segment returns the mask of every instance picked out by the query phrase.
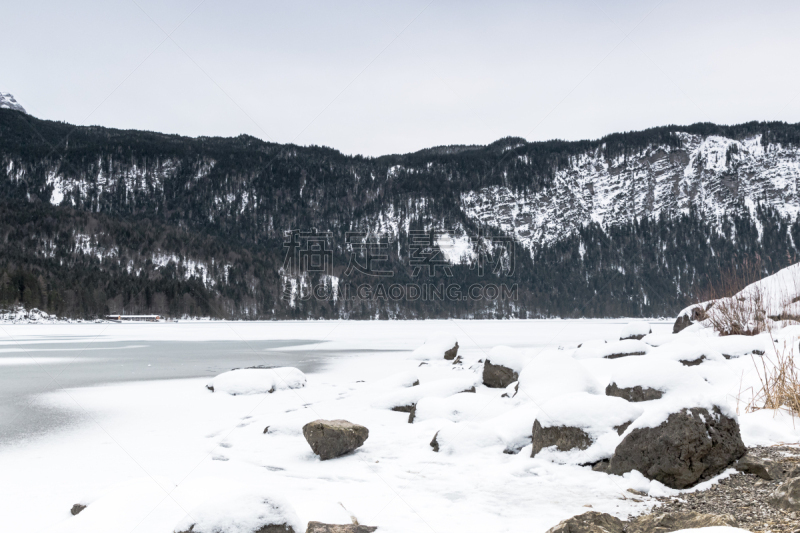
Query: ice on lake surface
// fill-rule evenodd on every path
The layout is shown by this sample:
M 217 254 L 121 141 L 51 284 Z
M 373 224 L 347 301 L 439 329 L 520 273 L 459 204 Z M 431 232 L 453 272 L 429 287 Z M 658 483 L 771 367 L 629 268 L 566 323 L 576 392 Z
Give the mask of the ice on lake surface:
M 170 533 L 200 512 L 210 524 L 226 518 L 208 515 L 210 509 L 224 509 L 231 493 L 283 502 L 294 520 L 349 523 L 352 517 L 385 531 L 544 531 L 564 518 L 593 509 L 622 517 L 647 510 L 654 503 L 626 498 L 627 489 L 662 490 L 640 475 L 609 476 L 578 465 L 530 457 L 530 444 L 512 455 L 502 451 L 529 431 L 539 398 L 531 391 L 532 402 L 500 397 L 504 391 L 478 385 L 476 393 L 428 399 L 417 423 L 408 424 L 408 413 L 390 411 L 383 403 L 419 379 L 422 385 L 448 379 L 466 379 L 490 353 L 512 355 L 524 365 L 536 360 L 544 368 L 580 369 L 580 380 L 595 379 L 599 388 L 629 360 L 572 359 L 576 345 L 591 340 L 617 341 L 628 320 L 448 321 L 404 322 L 194 322 L 171 324 L 4 325 L 0 330 L 0 364 L 3 435 L 0 453 L 5 530 L 68 532 L 134 531 Z M 234 368 L 256 366 L 294 366 L 306 374 L 306 387 L 265 394 L 233 395 L 206 389 L 211 377 Z M 302 437 L 302 425 L 317 418 L 343 418 L 369 427 L 367 443 L 349 455 L 321 463 Z M 749 358 L 719 359 L 690 368 L 729 400 L 754 376 Z M 739 417 L 747 445 L 800 440 L 800 431 L 784 418 L 764 411 Z M 413 352 L 425 343 L 440 343 L 457 338 L 462 365 L 439 359 L 422 360 Z M 653 346 L 688 338 L 678 348 L 697 351 L 705 339 L 671 335 L 672 321 L 651 321 Z M 549 382 L 528 365 L 524 378 L 540 391 L 555 395 L 575 386 L 572 376 Z M 440 429 L 448 445 L 435 454 L 428 443 Z M 74 503 L 89 504 L 78 516 L 69 514 Z M 671 367 L 670 350 L 658 348 L 667 354 L 663 367 Z

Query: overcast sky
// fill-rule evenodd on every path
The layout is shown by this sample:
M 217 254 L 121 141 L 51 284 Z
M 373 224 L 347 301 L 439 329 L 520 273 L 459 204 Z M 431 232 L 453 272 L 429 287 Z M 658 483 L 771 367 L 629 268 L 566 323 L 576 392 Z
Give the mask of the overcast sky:
M 150 130 L 196 136 L 250 134 L 272 142 L 328 145 L 349 154 L 375 155 L 406 152 L 443 144 L 485 144 L 506 136 L 520 136 L 530 140 L 594 138 L 617 131 L 704 121 L 729 124 L 753 120 L 800 122 L 800 2 L 594 1 L 517 2 L 513 1 L 294 2 L 195 0 L 165 2 L 153 0 L 79 1 L 4 2 L 0 24 L 0 91 L 9 92 L 34 116 L 74 123 Z

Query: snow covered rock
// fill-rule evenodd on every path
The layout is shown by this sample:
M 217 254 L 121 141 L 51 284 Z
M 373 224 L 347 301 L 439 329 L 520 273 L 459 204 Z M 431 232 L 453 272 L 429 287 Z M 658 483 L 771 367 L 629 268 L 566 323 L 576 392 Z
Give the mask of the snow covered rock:
M 796 477 L 781 484 L 769 497 L 769 503 L 776 508 L 789 512 L 800 512 L 800 477 Z
M 369 431 L 366 427 L 343 420 L 320 420 L 307 423 L 303 428 L 303 434 L 315 454 L 319 456 L 321 460 L 328 460 L 348 453 L 363 445 L 369 435 Z
M 619 519 L 609 514 L 592 511 L 564 520 L 545 533 L 623 533 L 624 529 L 624 523 Z
M 640 340 L 645 336 L 653 332 L 649 323 L 645 321 L 635 321 L 627 324 L 623 329 L 620 335 L 620 340 L 627 340 L 631 339 L 636 340 Z
M 626 527 L 626 533 L 663 533 L 684 530 L 694 530 L 700 528 L 725 526 L 730 527 L 737 527 L 738 523 L 734 517 L 727 514 L 719 515 L 699 513 L 694 511 L 680 512 L 659 513 L 642 516 Z
M 326 524 L 318 522 L 310 521 L 306 530 L 306 533 L 371 533 L 377 530 L 377 527 L 351 524 L 343 525 Z
M 727 416 L 715 408 L 712 412 L 705 408 L 689 408 L 669 415 L 667 420 L 656 427 L 643 427 L 632 429 L 616 448 L 610 461 L 609 473 L 620 475 L 635 470 L 672 488 L 682 489 L 693 485 L 702 479 L 706 479 L 718 474 L 746 453 L 746 449 L 741 438 L 738 423 L 735 419 Z
M 232 395 L 239 395 L 269 393 L 279 390 L 303 388 L 306 384 L 306 377 L 299 369 L 292 367 L 279 367 L 277 368 L 258 368 L 238 369 L 222 373 L 213 378 L 206 387 L 213 392 L 225 392 Z
M 594 343 L 585 343 L 574 352 L 573 357 L 576 359 L 584 359 L 601 358 L 614 359 L 622 357 L 645 355 L 651 350 L 650 346 L 640 340 L 629 339 L 615 342 L 598 344 Z
M 525 357 L 520 351 L 508 346 L 495 346 L 490 352 L 484 364 L 483 377 L 483 382 L 487 387 L 494 388 L 505 388 L 510 384 L 517 380 L 522 369 L 525 363 Z
M 276 496 L 263 494 L 263 491 L 245 490 L 235 490 L 223 498 L 207 501 L 193 509 L 187 515 L 174 529 L 174 533 L 302 533 L 302 524 L 293 509 L 285 502 Z
M 638 385 L 631 387 L 618 387 L 617 384 L 612 382 L 606 388 L 606 395 L 618 397 L 626 400 L 630 402 L 640 402 L 660 399 L 663 395 L 663 391 L 656 389 Z
M 552 350 L 541 354 L 525 366 L 519 377 L 519 386 L 516 397 L 525 400 L 529 399 L 536 403 L 541 404 L 559 396 L 581 392 L 603 394 L 603 385 L 597 381 L 582 363 L 568 356 L 562 351 Z
M 532 433 L 532 442 L 533 446 L 531 456 L 534 457 L 543 449 L 554 445 L 559 451 L 568 451 L 574 449 L 586 450 L 593 442 L 590 436 L 582 429 L 577 427 L 559 426 L 542 427 L 538 419 L 534 423 Z
M 505 388 L 512 383 L 518 380 L 519 376 L 518 372 L 505 366 L 492 364 L 490 360 L 486 359 L 483 370 L 483 375 L 482 379 L 485 386 L 492 388 Z
M 666 394 L 680 393 L 687 394 L 706 393 L 713 394 L 709 385 L 703 378 L 694 371 L 687 368 L 681 362 L 672 359 L 673 354 L 665 351 L 667 347 L 660 347 L 655 349 L 645 358 L 630 358 L 616 361 L 609 380 L 609 384 L 604 391 L 607 395 L 620 397 L 630 401 L 646 401 L 660 398 L 659 392 Z M 681 357 L 678 353 L 674 357 Z
M 532 440 L 533 444 L 532 457 L 545 448 L 555 446 L 557 451 L 586 450 L 597 440 L 613 438 L 613 446 L 620 440 L 617 428 L 638 418 L 642 412 L 642 407 L 615 397 L 594 395 L 582 392 L 558 397 L 542 404 L 532 430 Z M 594 462 L 612 454 L 613 447 L 606 454 L 596 458 L 585 457 L 581 458 L 575 457 L 576 462 Z
M 413 351 L 409 358 L 419 360 L 431 360 L 444 358 L 448 360 L 448 354 L 452 352 L 454 359 L 457 353 L 458 347 L 457 339 L 453 336 L 447 335 L 442 335 L 426 339 L 425 343 Z
M 447 360 L 453 360 L 456 358 L 458 351 L 459 346 L 457 341 L 456 341 L 454 346 L 444 352 L 444 359 Z
M 447 397 L 462 392 L 470 391 L 474 392 L 474 387 L 478 382 L 478 376 L 471 372 L 459 372 L 460 375 L 456 377 L 436 380 L 418 385 L 390 392 L 375 399 L 372 403 L 372 407 L 380 409 L 390 409 L 403 412 L 411 412 L 418 401 L 426 397 Z

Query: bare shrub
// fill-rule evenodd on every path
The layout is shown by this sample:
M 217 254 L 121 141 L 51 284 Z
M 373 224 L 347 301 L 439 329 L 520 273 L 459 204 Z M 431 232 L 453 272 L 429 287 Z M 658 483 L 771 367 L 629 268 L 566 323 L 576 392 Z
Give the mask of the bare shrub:
M 764 296 L 758 288 L 741 297 L 733 297 L 746 287 L 762 279 L 762 263 L 759 255 L 752 261 L 747 259 L 728 269 L 722 270 L 718 279 L 709 283 L 707 289 L 703 295 L 703 299 L 711 304 L 704 309 L 700 307 L 693 310 L 693 320 L 708 320 L 713 329 L 721 335 L 755 335 L 765 331 L 764 308 Z
M 693 320 L 707 321 L 710 326 L 721 335 L 756 335 L 771 329 L 775 321 L 790 321 L 797 322 L 799 317 L 792 311 L 792 304 L 796 303 L 800 294 L 800 269 L 786 271 L 782 274 L 777 274 L 769 284 L 760 284 L 763 270 L 760 256 L 753 261 L 745 260 L 734 268 L 722 272 L 718 281 L 709 284 L 706 294 L 706 308 L 700 307 L 693 309 Z

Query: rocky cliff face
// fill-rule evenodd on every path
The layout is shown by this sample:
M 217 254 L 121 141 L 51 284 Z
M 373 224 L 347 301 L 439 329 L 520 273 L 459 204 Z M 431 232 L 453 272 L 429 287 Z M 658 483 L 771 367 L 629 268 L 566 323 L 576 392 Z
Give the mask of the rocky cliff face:
M 753 212 L 758 203 L 772 206 L 783 215 L 796 219 L 800 205 L 797 186 L 800 179 L 800 150 L 796 147 L 762 143 L 762 135 L 736 140 L 715 135 L 703 136 L 677 132 L 681 146 L 652 145 L 628 156 L 607 160 L 600 149 L 579 155 L 568 168 L 557 171 L 552 185 L 533 193 L 502 186 L 493 186 L 465 192 L 461 195 L 462 208 L 469 217 L 513 234 L 529 249 L 538 243 L 551 243 L 576 232 L 580 226 L 595 222 L 605 227 L 626 223 L 638 218 L 684 212 L 696 207 L 708 220 L 716 221 L 723 215 L 746 210 Z

